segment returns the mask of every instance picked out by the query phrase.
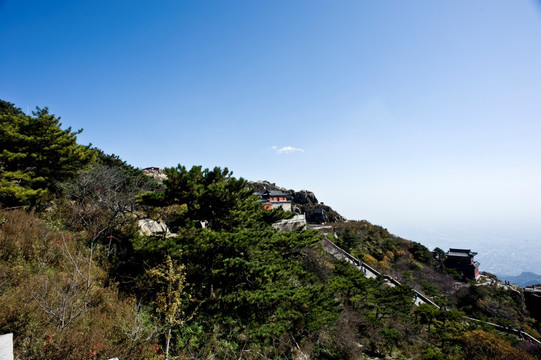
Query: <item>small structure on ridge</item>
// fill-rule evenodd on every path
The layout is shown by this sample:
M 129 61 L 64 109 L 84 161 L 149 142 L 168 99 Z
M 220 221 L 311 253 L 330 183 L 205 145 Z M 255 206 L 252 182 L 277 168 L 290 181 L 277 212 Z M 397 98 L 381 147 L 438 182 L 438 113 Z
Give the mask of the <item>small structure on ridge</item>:
M 456 269 L 461 276 L 465 279 L 474 280 L 478 280 L 479 276 L 479 267 L 480 263 L 474 260 L 474 256 L 477 255 L 477 252 L 473 252 L 469 249 L 460 249 L 450 248 L 446 254 L 446 258 L 444 262 L 444 265 L 449 268 Z
M 280 207 L 285 211 L 292 211 L 292 207 L 291 203 L 290 194 L 286 192 L 278 190 L 266 190 L 262 192 L 256 192 L 255 195 L 259 196 L 259 201 L 263 203 L 265 209 L 272 209 Z

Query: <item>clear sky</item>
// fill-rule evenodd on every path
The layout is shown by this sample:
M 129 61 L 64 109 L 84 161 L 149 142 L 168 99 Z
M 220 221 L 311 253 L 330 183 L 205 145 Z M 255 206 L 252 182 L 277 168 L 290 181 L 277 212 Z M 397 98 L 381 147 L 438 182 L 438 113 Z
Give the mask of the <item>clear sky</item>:
M 538 1 L 518 0 L 426 0 L 404 1 L 400 0 L 182 1 L 105 1 L 50 1 L 0 0 L 0 98 L 12 102 L 26 111 L 45 106 L 63 119 L 63 125 L 84 129 L 78 140 L 115 154 L 137 167 L 187 165 L 222 166 L 249 180 L 268 180 L 286 188 L 313 190 L 318 198 L 350 219 L 366 219 L 404 237 L 444 247 L 464 244 L 436 242 L 458 228 L 496 231 L 511 243 L 518 233 L 541 244 L 541 7 Z M 465 246 L 480 235 L 464 235 Z

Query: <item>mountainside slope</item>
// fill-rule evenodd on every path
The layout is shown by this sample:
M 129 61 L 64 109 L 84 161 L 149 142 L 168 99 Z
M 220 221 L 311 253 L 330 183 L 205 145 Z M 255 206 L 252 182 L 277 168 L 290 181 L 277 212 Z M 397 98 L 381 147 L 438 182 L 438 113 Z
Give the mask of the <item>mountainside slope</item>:
M 22 359 L 195 359 L 360 359 L 364 358 L 453 359 L 473 358 L 508 359 L 530 359 L 541 354 L 540 348 L 466 318 L 463 314 L 527 331 L 538 337 L 539 323 L 529 315 L 518 289 L 487 282 L 478 285 L 454 282 L 454 274 L 423 245 L 397 237 L 367 221 L 346 221 L 308 191 L 290 193 L 300 212 L 304 208 L 309 214 L 326 214 L 325 226 L 312 226 L 323 231 L 299 229 L 281 233 L 271 225 L 292 215 L 278 208 L 267 211 L 245 179 L 233 177 L 228 168 L 172 167 L 163 169 L 163 176 L 153 179 L 117 158 L 94 149 L 86 149 L 91 156 L 85 167 L 74 169 L 65 178 L 43 177 L 38 188 L 17 179 L 32 178 L 33 168 L 14 162 L 9 173 L 0 170 L 0 181 L 6 188 L 31 192 L 37 189 L 51 189 L 47 197 L 17 198 L 19 209 L 8 208 L 3 201 L 0 214 L 0 333 L 13 333 L 16 356 Z M 19 141 L 9 144 L 11 153 L 25 156 L 34 150 L 38 128 L 27 134 L 24 127 L 10 128 L 13 115 L 22 123 L 27 120 L 21 112 L 13 111 L 6 118 L 0 106 L 0 122 L 5 130 L 16 134 Z M 400 280 L 401 285 L 381 275 L 368 278 L 349 262 L 332 257 L 321 244 L 323 235 L 382 273 Z M 413 288 L 418 288 L 448 310 L 426 305 L 415 306 Z M 155 221 L 171 230 L 141 233 L 136 226 L 141 218 Z M 42 153 L 48 163 L 53 163 L 55 153 Z M 257 186 L 276 186 L 264 182 Z

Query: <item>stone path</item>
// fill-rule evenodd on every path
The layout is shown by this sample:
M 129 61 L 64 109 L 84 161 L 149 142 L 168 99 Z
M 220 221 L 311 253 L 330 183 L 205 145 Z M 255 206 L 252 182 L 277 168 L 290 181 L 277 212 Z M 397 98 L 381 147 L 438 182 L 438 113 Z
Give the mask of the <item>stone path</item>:
M 402 284 L 388 275 L 383 275 L 369 265 L 358 259 L 357 259 L 347 252 L 339 247 L 331 241 L 324 237 L 323 244 L 325 250 L 336 258 L 345 260 L 353 264 L 358 270 L 362 271 L 367 278 L 375 278 L 382 275 L 386 281 L 386 285 L 394 287 Z M 423 294 L 416 290 L 414 290 L 415 294 L 414 302 L 417 306 L 423 303 L 433 305 L 439 309 L 440 307 Z
M 379 276 L 383 276 L 388 286 L 397 286 L 402 284 L 388 275 L 383 275 L 376 270 L 365 263 L 357 259 L 325 237 L 322 241 L 324 249 L 329 253 L 336 258 L 344 260 L 353 264 L 358 270 L 363 272 L 367 278 L 375 278 Z M 494 327 L 500 331 L 515 334 L 521 340 L 539 344 L 541 344 L 541 342 L 534 337 L 527 333 L 510 327 L 505 327 L 494 323 L 488 322 L 473 318 L 465 317 L 468 320 L 476 322 L 482 322 Z M 414 303 L 418 306 L 423 303 L 432 305 L 440 309 L 440 307 L 423 294 L 415 290 L 414 289 L 415 294 Z

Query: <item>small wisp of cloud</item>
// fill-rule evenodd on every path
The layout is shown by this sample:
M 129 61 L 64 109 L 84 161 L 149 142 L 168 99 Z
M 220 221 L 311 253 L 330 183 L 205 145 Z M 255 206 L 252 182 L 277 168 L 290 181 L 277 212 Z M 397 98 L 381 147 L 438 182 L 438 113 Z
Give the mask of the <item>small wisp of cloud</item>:
M 300 148 L 296 148 L 291 146 L 284 146 L 280 148 L 276 147 L 278 146 L 273 146 L 272 149 L 273 150 L 277 153 L 280 154 L 286 154 L 294 152 L 304 152 L 304 149 Z

